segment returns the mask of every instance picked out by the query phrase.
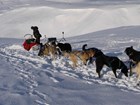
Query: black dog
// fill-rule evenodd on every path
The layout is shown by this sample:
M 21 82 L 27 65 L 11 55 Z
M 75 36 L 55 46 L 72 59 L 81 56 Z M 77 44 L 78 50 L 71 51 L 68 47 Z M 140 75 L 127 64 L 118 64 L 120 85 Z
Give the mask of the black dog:
M 113 57 L 102 54 L 102 55 L 96 58 L 96 72 L 98 73 L 99 79 L 101 77 L 100 72 L 102 69 L 104 65 L 105 65 L 111 68 L 116 78 L 117 78 L 116 70 L 119 69 L 121 69 L 121 71 L 127 78 L 128 76 L 128 69 L 126 65 L 117 57 Z
M 133 61 L 133 63 L 137 64 L 140 60 L 140 51 L 136 51 L 135 48 L 134 50 L 132 45 L 131 47 L 127 47 L 125 50 L 125 53 L 128 55 L 129 59 Z
M 72 48 L 70 44 L 68 43 L 57 43 L 57 45 L 60 49 L 62 52 L 71 52 L 72 50 Z
M 130 70 L 130 77 L 132 74 L 132 66 L 134 66 L 138 64 L 139 61 L 140 63 L 140 51 L 136 51 L 135 48 L 134 50 L 132 45 L 131 47 L 127 47 L 125 50 L 125 52 L 128 56 L 130 60 L 130 66 L 129 64 Z
M 95 58 L 96 68 L 96 72 L 98 73 L 99 79 L 101 77 L 100 72 L 105 64 L 107 66 L 111 68 L 112 68 L 112 70 L 116 78 L 117 78 L 116 70 L 119 69 L 121 69 L 121 71 L 127 78 L 128 76 L 128 68 L 127 67 L 119 58 L 115 57 L 108 56 L 104 55 L 104 54 L 101 50 L 97 48 L 92 48 L 86 49 L 84 48 L 88 45 L 87 44 L 83 45 L 82 49 L 83 51 L 92 49 L 93 50 L 95 51 L 95 55 L 93 57 Z

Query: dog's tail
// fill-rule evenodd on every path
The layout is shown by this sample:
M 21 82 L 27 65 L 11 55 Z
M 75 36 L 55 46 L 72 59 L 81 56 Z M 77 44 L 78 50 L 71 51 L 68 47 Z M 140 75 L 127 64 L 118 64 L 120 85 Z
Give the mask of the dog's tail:
M 86 49 L 84 48 L 88 45 L 86 44 L 85 43 L 82 47 L 82 50 L 85 51 Z

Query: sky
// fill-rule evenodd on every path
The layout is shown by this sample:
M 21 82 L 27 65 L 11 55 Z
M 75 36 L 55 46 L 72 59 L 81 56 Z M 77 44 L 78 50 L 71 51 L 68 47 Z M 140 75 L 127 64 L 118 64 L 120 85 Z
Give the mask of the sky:
M 83 44 L 88 44 L 87 48 L 94 47 L 102 50 L 107 55 L 112 56 L 116 56 L 125 63 L 126 66 L 129 66 L 128 57 L 124 52 L 125 48 L 132 45 L 136 50 L 140 50 L 140 23 L 139 19 L 140 15 L 139 13 L 140 7 L 139 5 L 140 1 L 138 0 L 75 0 L 40 0 L 0 0 L 0 26 L 1 30 L 0 41 L 0 79 L 1 77 L 0 86 L 0 105 L 139 105 L 140 101 L 139 99 L 140 95 L 140 87 L 136 85 L 136 74 L 128 78 L 123 75 L 116 79 L 111 69 L 106 66 L 104 66 L 101 72 L 102 77 L 98 78 L 95 65 L 94 63 L 86 66 L 79 61 L 79 66 L 75 68 L 72 67 L 72 62 L 67 58 L 63 57 L 63 56 L 54 60 L 50 57 L 37 57 L 38 51 L 32 51 L 34 50 L 26 51 L 22 45 L 25 40 L 24 34 L 32 34 L 32 30 L 29 28 L 33 25 L 37 25 L 42 35 L 41 42 L 46 43 L 47 39 L 51 37 L 55 37 L 59 40 L 63 37 L 62 32 L 65 32 L 64 36 L 67 40 L 63 43 L 67 42 L 71 44 L 73 50 L 81 50 Z M 117 70 L 117 74 L 120 75 L 120 70 Z M 44 35 L 48 36 L 46 39 Z

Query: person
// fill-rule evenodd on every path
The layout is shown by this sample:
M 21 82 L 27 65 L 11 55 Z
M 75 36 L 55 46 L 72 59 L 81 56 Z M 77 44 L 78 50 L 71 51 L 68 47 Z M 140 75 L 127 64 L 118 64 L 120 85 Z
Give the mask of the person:
M 33 29 L 33 34 L 36 39 L 36 43 L 39 44 L 40 44 L 40 39 L 42 36 L 39 31 L 37 26 L 31 26 L 32 31 Z
M 37 26 L 31 26 L 31 28 L 33 31 L 33 35 L 36 39 L 36 43 L 40 45 L 40 49 L 38 55 L 39 57 L 41 54 L 43 49 L 43 45 L 44 44 L 40 43 L 40 39 L 42 36 L 39 31 L 39 30 Z

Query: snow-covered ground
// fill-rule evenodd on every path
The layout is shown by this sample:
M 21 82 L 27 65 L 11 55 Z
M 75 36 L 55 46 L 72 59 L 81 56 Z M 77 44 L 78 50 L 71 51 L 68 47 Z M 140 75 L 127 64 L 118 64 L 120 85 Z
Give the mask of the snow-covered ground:
M 1 31 L 0 40 L 0 88 L 0 105 L 139 105 L 140 101 L 139 99 L 140 95 L 140 87 L 136 85 L 136 74 L 127 78 L 123 76 L 116 79 L 110 68 L 104 66 L 101 79 L 98 78 L 95 65 L 91 64 L 86 66 L 82 65 L 73 69 L 71 66 L 71 62 L 67 59 L 63 57 L 52 61 L 49 57 L 38 57 L 36 51 L 25 51 L 22 45 L 24 41 L 24 34 L 32 34 L 31 26 L 35 25 L 39 26 L 40 32 L 48 37 L 56 36 L 59 41 L 62 36 L 61 32 L 65 32 L 66 41 L 71 44 L 73 49 L 81 50 L 82 44 L 88 44 L 88 47 L 95 47 L 101 49 L 105 54 L 119 57 L 128 67 L 128 58 L 124 51 L 127 46 L 134 46 L 135 49 L 140 50 L 140 20 L 139 22 L 140 14 L 139 0 L 102 0 L 67 0 L 69 1 L 61 0 L 13 0 L 0 0 L 0 24 Z M 45 42 L 44 35 L 41 41 Z M 119 74 L 120 70 L 116 73 Z

